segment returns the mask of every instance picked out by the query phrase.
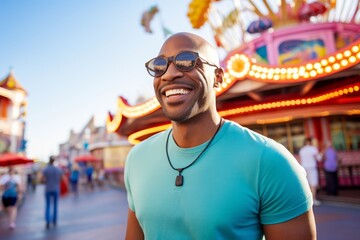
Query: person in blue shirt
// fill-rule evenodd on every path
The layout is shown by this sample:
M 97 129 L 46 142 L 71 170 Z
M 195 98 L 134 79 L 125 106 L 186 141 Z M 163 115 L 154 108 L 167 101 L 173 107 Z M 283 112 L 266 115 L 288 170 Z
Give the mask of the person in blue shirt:
M 70 177 L 71 190 L 75 195 L 76 197 L 78 194 L 78 185 L 80 173 L 80 171 L 79 167 L 77 163 L 73 163 L 72 168 L 71 166 Z
M 46 228 L 49 229 L 51 222 L 55 227 L 57 223 L 58 207 L 58 203 L 60 191 L 60 184 L 62 176 L 62 170 L 56 166 L 54 164 L 55 160 L 55 156 L 50 156 L 48 164 L 44 169 L 43 172 L 43 181 L 45 184 L 45 214 Z M 51 212 L 51 204 L 52 206 L 52 215 Z
M 94 169 L 92 165 L 90 164 L 92 163 L 87 163 L 86 172 L 87 180 L 87 184 L 90 189 L 93 189 L 94 188 L 93 177 Z
M 278 239 L 306 240 L 316 238 L 316 229 L 312 206 L 312 195 L 306 179 L 304 170 L 288 150 L 280 144 L 270 139 L 241 126 L 235 122 L 223 119 L 218 113 L 216 107 L 216 87 L 223 82 L 224 71 L 219 65 L 219 59 L 216 49 L 198 35 L 182 32 L 170 36 L 163 44 L 157 57 L 148 61 L 145 65 L 149 74 L 154 77 L 153 84 L 156 97 L 160 104 L 165 116 L 172 122 L 172 127 L 147 139 L 131 149 L 125 162 L 125 181 L 129 206 L 126 236 L 126 240 L 149 239 L 179 240 L 190 239 L 261 239 L 265 236 L 267 240 Z

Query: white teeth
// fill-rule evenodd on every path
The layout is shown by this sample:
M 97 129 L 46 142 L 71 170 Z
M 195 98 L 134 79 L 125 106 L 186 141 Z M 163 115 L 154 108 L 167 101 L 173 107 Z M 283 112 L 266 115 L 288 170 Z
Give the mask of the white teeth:
M 173 95 L 184 95 L 189 93 L 191 91 L 184 89 L 170 89 L 172 90 L 167 90 L 165 93 L 166 97 Z

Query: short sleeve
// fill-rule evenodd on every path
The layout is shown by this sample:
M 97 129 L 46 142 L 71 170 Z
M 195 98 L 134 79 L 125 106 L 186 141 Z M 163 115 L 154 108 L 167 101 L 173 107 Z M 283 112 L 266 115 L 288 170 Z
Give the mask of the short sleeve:
M 289 151 L 284 147 L 274 141 L 271 141 L 268 148 L 265 149 L 261 158 L 259 179 L 259 189 L 261 205 L 260 206 L 260 219 L 262 224 L 274 224 L 284 222 L 296 217 L 304 213 L 310 209 L 312 205 L 312 197 L 310 189 L 306 179 L 306 175 L 305 171 Z
M 131 186 L 130 182 L 131 174 L 131 167 L 132 151 L 130 151 L 126 159 L 125 166 L 124 175 L 124 179 L 125 185 L 127 192 L 127 197 L 129 208 L 130 209 L 133 211 L 135 211 L 133 200 L 131 192 Z

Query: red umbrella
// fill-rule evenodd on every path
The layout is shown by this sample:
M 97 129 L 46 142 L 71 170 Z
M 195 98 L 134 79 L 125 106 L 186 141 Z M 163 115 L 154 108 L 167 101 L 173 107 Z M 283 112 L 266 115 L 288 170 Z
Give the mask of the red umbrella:
M 0 154 L 0 166 L 4 167 L 5 166 L 9 166 L 23 164 L 33 163 L 34 161 L 24 156 L 13 153 L 3 153 L 5 154 Z
M 76 162 L 94 162 L 101 161 L 101 159 L 99 159 L 91 155 L 81 155 L 77 156 L 74 160 Z
M 308 20 L 310 17 L 318 15 L 323 13 L 326 12 L 327 8 L 326 7 L 323 3 L 317 1 L 315 2 L 310 3 L 302 5 L 300 8 L 298 12 L 298 16 L 300 20 Z

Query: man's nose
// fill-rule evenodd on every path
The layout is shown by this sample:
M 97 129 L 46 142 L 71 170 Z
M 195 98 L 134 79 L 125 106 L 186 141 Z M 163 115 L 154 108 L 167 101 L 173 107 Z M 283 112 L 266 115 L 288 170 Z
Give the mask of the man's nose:
M 180 76 L 182 76 L 183 73 L 176 68 L 174 63 L 172 60 L 169 64 L 169 65 L 166 71 L 161 77 L 162 80 L 169 81 L 174 79 Z

